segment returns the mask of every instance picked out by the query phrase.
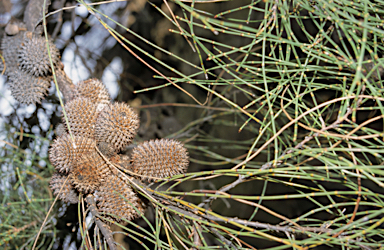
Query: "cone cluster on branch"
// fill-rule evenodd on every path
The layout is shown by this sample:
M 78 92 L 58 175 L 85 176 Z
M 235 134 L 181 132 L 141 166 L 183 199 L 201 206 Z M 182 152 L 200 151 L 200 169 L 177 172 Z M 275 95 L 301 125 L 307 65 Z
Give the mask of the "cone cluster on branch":
M 181 143 L 175 140 L 169 139 L 151 140 L 140 144 L 134 148 L 131 156 L 120 154 L 123 149 L 132 142 L 139 128 L 139 119 L 134 110 L 125 103 L 111 102 L 110 97 L 103 83 L 95 78 L 77 83 L 74 98 L 66 103 L 65 110 L 68 124 L 63 115 L 63 124 L 58 127 L 59 135 L 51 146 L 49 152 L 49 157 L 57 172 L 52 176 L 51 187 L 61 200 L 72 203 L 78 203 L 77 193 L 94 194 L 99 212 L 115 220 L 126 219 L 133 219 L 143 212 L 145 207 L 144 203 L 131 187 L 125 174 L 125 177 L 115 166 L 125 169 L 132 174 L 131 178 L 136 178 L 142 181 L 153 181 L 160 178 L 165 178 L 185 172 L 188 165 L 188 153 Z
M 40 103 L 48 91 L 51 84 L 52 79 L 51 60 L 57 72 L 62 71 L 60 60 L 59 51 L 50 39 L 46 40 L 42 34 L 27 30 L 25 24 L 21 22 L 10 22 L 6 27 L 6 31 L 4 36 L 1 41 L 1 53 L 5 62 L 1 64 L 1 71 L 5 70 L 5 74 L 9 77 L 9 88 L 13 97 L 21 103 L 30 104 Z
M 173 176 L 185 172 L 188 166 L 188 153 L 181 143 L 175 140 L 167 139 L 153 140 L 142 143 L 135 147 L 131 156 L 120 154 L 123 149 L 132 142 L 139 128 L 139 118 L 132 108 L 125 103 L 112 103 L 108 92 L 104 84 L 96 79 L 90 79 L 74 85 L 70 78 L 65 74 L 60 58 L 59 52 L 51 40 L 46 41 L 40 28 L 18 21 L 7 23 L 6 33 L 1 42 L 1 51 L 5 64 L 1 63 L 0 68 L 9 78 L 9 87 L 16 100 L 22 103 L 31 104 L 40 103 L 46 94 L 53 78 L 51 63 L 52 62 L 60 91 L 66 101 L 63 116 L 63 123 L 56 128 L 57 137 L 51 146 L 49 152 L 49 157 L 56 170 L 51 179 L 50 185 L 55 195 L 65 202 L 78 203 L 78 193 L 93 194 L 99 211 L 107 217 L 114 215 L 111 219 L 133 219 L 145 210 L 145 205 L 129 184 L 126 176 L 115 167 L 117 165 L 132 174 L 131 178 L 136 178 L 140 181 L 152 181 Z M 39 16 L 27 16 L 34 25 L 39 20 Z

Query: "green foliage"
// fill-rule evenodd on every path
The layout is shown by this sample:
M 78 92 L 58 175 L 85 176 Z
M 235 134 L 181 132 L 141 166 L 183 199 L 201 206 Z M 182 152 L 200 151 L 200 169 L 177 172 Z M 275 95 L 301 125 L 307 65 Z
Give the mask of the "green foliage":
M 5 128 L 1 133 L 8 132 L 7 138 L 1 138 L 2 147 L 1 154 L 1 190 L 0 197 L 1 201 L 0 212 L 0 246 L 4 249 L 22 249 L 33 243 L 37 232 L 42 224 L 48 210 L 54 199 L 48 184 L 50 176 L 54 169 L 48 165 L 45 165 L 48 161 L 46 152 L 50 141 L 45 138 L 38 137 L 31 134 L 9 133 L 9 128 Z M 48 221 L 42 229 L 44 234 L 39 244 L 39 248 L 51 248 L 54 242 L 52 240 L 57 233 L 53 219 L 53 214 L 51 214 Z M 32 139 L 29 149 L 23 150 L 19 146 L 22 137 Z
M 185 175 L 178 175 L 154 185 L 144 185 L 127 176 L 130 185 L 152 205 L 141 220 L 114 223 L 130 241 L 146 249 L 189 249 L 236 249 L 257 248 L 282 249 L 307 249 L 321 246 L 332 249 L 380 249 L 384 241 L 384 198 L 383 85 L 382 80 L 383 66 L 383 6 L 381 1 L 329 1 L 285 0 L 255 1 L 183 1 L 175 0 L 162 3 L 148 1 L 145 11 L 154 11 L 173 25 L 170 45 L 162 44 L 137 33 L 101 11 L 98 5 L 91 5 L 79 0 L 101 24 L 92 24 L 104 28 L 126 50 L 151 69 L 160 85 L 144 87 L 134 92 L 144 100 L 150 99 L 151 92 L 160 91 L 177 95 L 170 103 L 162 104 L 147 101 L 150 106 L 139 107 L 144 113 L 165 105 L 171 106 L 183 121 L 183 127 L 166 136 L 184 141 L 190 155 L 191 166 Z M 35 154 L 32 149 L 27 153 L 19 148 L 15 137 L 9 137 L 3 147 L 1 175 L 2 179 L 2 204 L 0 218 L 1 246 L 18 248 L 23 244 L 30 248 L 41 226 L 43 230 L 36 244 L 52 246 L 56 236 L 55 221 L 49 218 L 47 224 L 42 223 L 52 199 L 49 195 L 48 184 L 51 169 L 46 157 Z M 81 235 L 81 245 L 88 248 L 102 244 L 103 235 L 92 225 L 85 222 L 86 213 L 84 203 L 79 203 L 78 213 Z M 39 168 L 35 159 L 41 159 L 47 163 L 48 170 Z M 46 143 L 47 139 L 34 137 L 34 143 Z M 58 217 L 53 212 L 47 218 Z M 103 6 L 114 3 L 99 3 Z

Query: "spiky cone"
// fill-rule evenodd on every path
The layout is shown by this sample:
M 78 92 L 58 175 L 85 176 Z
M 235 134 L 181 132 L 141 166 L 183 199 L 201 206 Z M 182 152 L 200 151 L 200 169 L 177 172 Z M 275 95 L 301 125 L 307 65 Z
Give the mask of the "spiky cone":
M 36 77 L 18 69 L 9 74 L 9 88 L 13 97 L 20 103 L 29 104 L 41 103 L 41 101 L 45 96 L 49 90 L 50 84 L 49 78 L 45 77 Z
M 66 180 L 68 176 L 56 172 L 51 176 L 50 187 L 54 194 L 58 196 L 58 198 L 65 202 L 69 202 L 74 204 L 78 203 L 78 195 L 68 178 L 67 182 Z
M 104 107 L 110 103 L 110 96 L 104 84 L 99 80 L 95 78 L 91 79 L 89 79 L 84 81 L 80 81 L 76 86 L 76 97 L 84 97 L 90 99 L 90 100 L 98 105 L 97 111 L 101 111 Z
M 95 148 L 96 144 L 95 140 L 91 139 L 87 137 L 79 136 L 73 136 L 73 142 L 69 134 L 65 134 L 61 136 L 54 140 L 49 150 L 49 157 L 50 161 L 57 171 L 64 173 L 68 173 L 73 166 L 76 162 L 78 158 L 85 154 L 92 152 L 97 152 Z
M 4 35 L 1 41 L 1 45 L 0 48 L 2 51 L 2 56 L 4 57 L 5 65 L 6 68 L 5 73 L 8 74 L 16 70 L 18 70 L 18 66 L 17 53 L 21 45 L 24 40 L 25 31 L 21 31 L 14 36 L 10 36 Z
M 93 151 L 91 152 L 82 154 L 73 165 L 69 174 L 70 180 L 73 185 L 79 192 L 90 193 L 94 191 L 98 187 L 101 182 L 105 181 L 111 173 L 106 161 L 99 155 L 97 151 Z
M 137 195 L 132 189 L 126 182 L 116 175 L 111 175 L 103 182 L 101 184 L 95 193 L 95 195 L 99 212 L 106 218 L 110 218 L 109 214 L 113 215 L 113 219 L 117 221 L 121 221 L 123 219 L 131 220 L 139 216 L 139 214 L 133 207 L 133 206 L 141 213 L 143 213 L 145 209 L 145 205 Z
M 96 110 L 97 105 L 92 102 L 86 98 L 75 98 L 67 103 L 64 108 L 65 108 L 66 113 L 71 131 L 76 135 L 85 136 L 92 138 L 94 138 L 95 131 L 95 127 L 96 119 L 98 114 Z M 65 123 L 65 118 L 63 114 L 62 119 L 63 123 Z
M 130 144 L 132 140 L 136 134 L 139 127 L 139 119 L 137 114 L 127 104 L 123 103 L 112 103 L 114 104 L 109 104 L 100 112 L 96 122 L 95 137 L 98 142 L 105 142 L 109 143 L 115 147 L 118 152 Z
M 48 43 L 50 49 L 48 54 L 47 43 L 44 37 L 36 35 L 30 32 L 29 32 L 22 43 L 17 55 L 18 59 L 19 67 L 26 72 L 32 74 L 36 76 L 45 76 L 51 73 L 51 68 L 50 59 L 51 57 L 53 65 L 55 65 L 60 61 L 59 51 L 49 38 Z
M 131 157 L 132 161 L 131 170 L 140 176 L 140 179 L 152 181 L 158 178 L 165 178 L 184 173 L 186 171 L 189 164 L 188 156 L 188 152 L 180 142 L 172 139 L 159 139 L 143 142 L 133 149 Z

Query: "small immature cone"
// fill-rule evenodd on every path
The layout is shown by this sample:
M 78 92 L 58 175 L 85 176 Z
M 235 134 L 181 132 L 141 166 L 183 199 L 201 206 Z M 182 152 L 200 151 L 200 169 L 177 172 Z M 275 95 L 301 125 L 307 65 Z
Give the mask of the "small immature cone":
M 50 183 L 50 186 L 54 194 L 54 195 L 58 195 L 61 200 L 65 202 L 69 202 L 74 204 L 78 203 L 78 196 L 70 181 L 68 179 L 65 183 L 66 178 L 68 177 L 57 172 L 52 175 Z
M 129 144 L 130 144 L 133 138 L 136 134 L 139 127 L 139 119 L 136 113 L 127 104 L 123 103 L 114 103 L 108 105 L 100 112 L 98 117 L 96 123 L 95 137 L 98 142 L 106 142 L 114 146 L 118 152 L 125 148 Z
M 73 166 L 77 161 L 78 158 L 84 154 L 97 151 L 95 149 L 96 142 L 92 139 L 86 137 L 78 136 L 74 136 L 74 141 L 72 141 L 70 134 L 66 134 L 60 137 L 59 137 L 54 141 L 49 150 L 49 156 L 50 162 L 54 165 L 56 170 L 63 173 L 68 173 Z
M 104 107 L 110 103 L 110 96 L 104 84 L 99 80 L 95 78 L 79 82 L 76 86 L 76 97 L 83 97 L 87 98 L 94 103 L 98 104 L 97 110 L 98 112 L 102 110 Z
M 96 111 L 97 106 L 87 98 L 75 98 L 67 103 L 64 107 L 67 115 L 69 125 L 73 134 L 76 135 L 89 137 L 90 138 L 94 138 L 95 127 L 96 119 L 98 114 Z M 62 119 L 65 124 L 65 118 L 63 114 Z
M 179 141 L 168 139 L 157 139 L 141 143 L 133 149 L 132 156 L 132 164 L 131 168 L 134 173 L 139 174 L 141 179 L 153 180 L 156 178 L 165 178 L 184 173 L 189 165 L 188 156 L 188 152 Z
M 98 211 L 106 217 L 110 217 L 106 214 L 114 214 L 113 218 L 117 221 L 124 219 L 131 220 L 139 216 L 139 215 L 136 211 L 132 206 L 136 207 L 142 214 L 144 212 L 145 206 L 140 199 L 128 184 L 116 175 L 110 175 L 107 179 L 102 182 L 96 192 L 95 195 L 97 201 Z

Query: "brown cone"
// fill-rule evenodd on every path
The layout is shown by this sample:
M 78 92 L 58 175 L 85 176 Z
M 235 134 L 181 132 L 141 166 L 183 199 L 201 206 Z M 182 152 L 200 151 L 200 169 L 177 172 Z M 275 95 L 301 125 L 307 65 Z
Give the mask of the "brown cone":
M 97 115 L 96 108 L 96 104 L 92 103 L 89 99 L 85 98 L 77 98 L 72 100 L 65 105 L 65 109 L 70 127 L 72 132 L 76 135 L 89 137 L 94 139 L 95 126 Z M 64 124 L 65 120 L 64 114 L 62 118 Z
M 95 137 L 98 142 L 105 142 L 109 143 L 115 147 L 118 152 L 130 144 L 137 131 L 139 127 L 139 119 L 136 113 L 127 104 L 123 103 L 114 103 L 108 105 L 100 112 L 98 117 L 96 123 Z
M 72 167 L 79 157 L 83 154 L 95 151 L 95 147 L 96 143 L 95 141 L 89 138 L 80 136 L 74 136 L 74 144 L 69 134 L 65 134 L 54 141 L 49 150 L 49 158 L 51 162 L 59 172 L 68 173 Z
M 98 105 L 97 111 L 101 111 L 104 107 L 110 103 L 110 96 L 104 84 L 99 80 L 95 78 L 80 82 L 76 85 L 77 93 L 77 97 L 82 97 L 87 98 Z
M 144 211 L 144 205 L 141 200 L 127 183 L 117 176 L 115 175 L 111 175 L 103 182 L 101 184 L 95 194 L 99 211 L 104 214 L 105 218 L 110 216 L 106 214 L 114 214 L 113 218 L 117 221 L 124 219 L 131 220 L 139 216 L 139 215 L 136 211 L 131 205 L 135 206 L 142 214 Z
M 141 179 L 154 180 L 152 177 L 161 178 L 172 177 L 170 176 L 181 174 L 185 172 L 189 164 L 187 151 L 179 141 L 168 139 L 157 139 L 141 143 L 133 149 L 132 156 L 132 171 L 142 176 Z
M 103 158 L 99 155 L 97 151 L 93 151 L 91 152 L 82 154 L 77 160 L 73 166 L 69 174 L 71 182 L 78 191 L 87 193 L 92 192 L 98 187 L 100 183 L 104 181 L 111 173 L 107 164 Z

